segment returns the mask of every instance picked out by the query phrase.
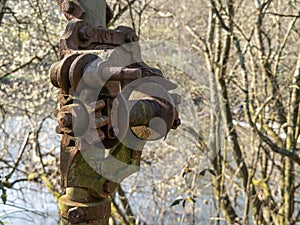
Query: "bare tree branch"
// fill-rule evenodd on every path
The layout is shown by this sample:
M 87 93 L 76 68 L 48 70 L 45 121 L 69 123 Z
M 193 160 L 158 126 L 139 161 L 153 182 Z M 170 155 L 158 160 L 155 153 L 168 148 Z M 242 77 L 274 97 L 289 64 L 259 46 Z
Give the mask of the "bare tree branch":
M 0 3 L 0 25 L 1 27 L 3 16 L 4 16 L 7 2 L 7 0 L 1 0 Z

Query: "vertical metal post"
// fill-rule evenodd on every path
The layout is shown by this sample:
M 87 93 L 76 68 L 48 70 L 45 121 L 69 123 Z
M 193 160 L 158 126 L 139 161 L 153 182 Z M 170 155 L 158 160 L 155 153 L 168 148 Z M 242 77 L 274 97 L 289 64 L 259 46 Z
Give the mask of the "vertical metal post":
M 73 187 L 67 187 L 66 190 L 66 194 L 60 198 L 59 203 L 59 208 L 61 219 L 61 225 L 69 225 L 73 224 L 88 225 L 108 225 L 109 221 L 111 202 L 109 198 L 101 200 L 95 198 L 87 191 L 85 189 Z M 90 26 L 96 27 L 101 26 L 105 28 L 106 26 L 106 0 L 78 0 L 79 5 L 84 8 L 85 12 L 83 20 L 87 22 Z M 86 217 L 94 217 L 90 214 L 94 214 L 95 218 L 100 216 L 97 214 L 102 214 L 104 218 L 86 222 Z
M 105 0 L 78 0 L 78 1 L 80 4 L 85 10 L 85 15 L 83 20 L 87 22 L 88 22 L 88 24 L 95 27 L 98 26 L 106 27 L 106 4 Z

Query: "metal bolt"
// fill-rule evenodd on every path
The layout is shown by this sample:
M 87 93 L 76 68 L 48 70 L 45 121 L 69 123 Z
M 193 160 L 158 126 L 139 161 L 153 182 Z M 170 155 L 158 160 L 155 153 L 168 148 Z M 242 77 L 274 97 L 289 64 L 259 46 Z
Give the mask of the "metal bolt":
M 94 33 L 93 29 L 89 26 L 82 26 L 79 30 L 79 37 L 81 40 L 86 41 L 90 39 L 93 35 Z
M 132 38 L 133 43 L 134 42 L 137 42 L 139 40 L 138 36 L 134 35 Z
M 113 193 L 116 189 L 118 185 L 119 184 L 110 181 L 106 181 L 103 186 L 103 190 L 108 194 L 109 194 Z
M 55 129 L 57 134 L 63 134 L 64 133 L 60 127 L 58 126 L 57 125 L 56 129 Z
M 175 121 L 174 119 L 172 129 L 176 129 L 177 127 L 181 125 L 181 120 L 179 118 L 175 118 Z
M 83 222 L 85 218 L 83 217 L 85 217 L 84 212 L 81 208 L 77 207 L 75 207 L 70 209 L 69 208 L 67 215 L 67 219 L 68 219 L 70 223 L 75 224 L 77 224 Z
M 127 43 L 134 42 L 138 41 L 138 37 L 134 34 L 127 34 L 125 37 L 125 42 Z
M 72 127 L 72 115 L 71 113 L 67 113 L 63 112 L 64 113 L 59 113 L 57 117 L 58 123 L 60 127 Z

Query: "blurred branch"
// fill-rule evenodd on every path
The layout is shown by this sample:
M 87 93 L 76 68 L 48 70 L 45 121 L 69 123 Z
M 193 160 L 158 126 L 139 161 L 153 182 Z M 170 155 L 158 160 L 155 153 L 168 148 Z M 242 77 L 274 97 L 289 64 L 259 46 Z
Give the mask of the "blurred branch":
M 14 185 L 20 182 L 28 181 L 32 181 L 33 180 L 28 180 L 27 176 L 26 178 L 23 178 L 17 179 L 12 182 L 6 181 L 2 181 L 3 186 L 7 188 L 13 188 Z
M 57 45 L 53 44 L 48 31 L 49 27 L 47 25 L 46 20 L 47 22 L 47 17 L 44 18 L 43 13 L 45 11 L 42 3 L 38 4 L 38 1 L 36 6 L 32 5 L 30 1 L 29 2 L 29 3 L 38 16 L 42 22 L 42 25 L 43 31 L 45 35 L 47 43 L 50 45 L 55 54 L 58 59 L 59 57 L 59 53 L 57 47 Z
M 206 55 L 209 53 L 209 52 L 207 44 L 204 38 L 203 38 L 192 29 L 190 25 L 186 24 L 184 27 L 189 34 L 199 43 L 202 48 L 202 52 L 203 50 Z M 200 51 L 200 48 L 198 48 L 195 46 L 196 49 Z
M 210 0 L 210 2 L 213 8 L 215 13 L 218 18 L 223 29 L 227 30 L 226 31 L 230 32 L 230 27 L 227 26 L 223 18 L 222 17 L 222 16 L 216 5 L 214 0 Z
M 276 75 L 278 70 L 280 60 L 282 56 L 284 48 L 285 48 L 289 37 L 290 37 L 290 34 L 297 20 L 297 18 L 294 18 L 289 24 L 288 29 L 281 44 L 280 45 L 279 50 L 278 48 L 278 53 L 276 54 L 275 61 L 274 65 L 273 74 Z
M 28 66 L 34 62 L 35 60 L 42 61 L 42 59 L 47 55 L 42 56 L 44 57 L 40 57 L 36 55 L 34 56 L 28 61 L 16 68 L 11 71 L 10 71 L 6 73 L 0 77 L 0 82 L 5 78 L 10 75 Z
M 6 180 L 9 180 L 17 168 L 19 164 L 26 149 L 26 147 L 28 144 L 30 136 L 32 132 L 28 132 L 19 151 L 19 153 L 17 159 L 16 159 L 13 167 L 12 168 L 11 172 L 7 175 L 5 176 Z
M 124 224 L 128 225 L 132 225 L 131 224 L 128 217 L 126 213 L 124 213 L 116 202 L 114 198 L 112 198 L 112 202 L 114 207 L 115 207 L 117 212 L 121 217 L 124 223 Z
M 5 13 L 6 6 L 7 0 L 4 0 L 0 1 L 0 25 L 1 27 L 3 17 Z
M 133 218 L 135 217 L 130 205 L 128 200 L 126 196 L 124 191 L 121 186 L 118 189 L 118 193 L 120 200 L 122 203 L 125 210 L 126 215 L 129 217 Z
M 129 8 L 129 10 L 132 26 L 132 27 L 135 31 L 136 30 L 136 26 L 134 21 L 133 12 L 132 5 L 130 1 L 128 0 L 126 0 Z
M 109 26 L 113 24 L 127 11 L 137 0 L 132 0 L 130 1 L 128 0 L 128 4 L 127 4 L 122 8 L 120 8 L 118 12 L 113 18 L 108 25 Z
M 141 9 L 137 10 L 136 11 L 137 15 L 138 13 L 138 26 L 137 33 L 139 37 L 141 33 L 142 14 L 143 16 L 144 11 L 149 7 L 151 2 L 153 1 L 151 0 L 150 0 L 147 2 L 146 0 L 143 6 L 139 8 Z
M 122 218 L 122 219 L 126 225 L 134 224 L 136 223 L 135 218 L 135 216 L 129 203 L 129 202 L 128 198 L 127 198 L 125 193 L 121 186 L 118 189 L 118 194 L 120 202 L 121 200 L 123 211 L 121 208 L 116 202 L 113 198 L 113 204 L 115 207 L 118 213 Z M 146 225 L 146 223 L 144 222 L 142 223 Z
M 260 131 L 259 131 L 257 127 L 256 126 L 254 127 L 257 133 L 261 139 L 262 140 L 271 148 L 273 152 L 280 154 L 281 156 L 285 156 L 289 158 L 293 161 L 299 165 L 300 165 L 300 158 L 297 153 L 296 153 L 289 151 L 286 149 L 281 148 L 274 143 L 273 143 L 271 139 L 265 135 Z
M 281 17 L 289 17 L 296 18 L 300 18 L 300 11 L 298 15 L 290 14 L 283 14 L 272 12 L 267 12 L 267 14 L 269 14 Z
M 4 9 L 8 11 L 6 12 L 5 10 L 5 13 L 9 14 L 7 13 L 9 12 L 10 13 L 17 23 L 17 24 L 21 25 L 22 24 L 27 24 L 27 22 L 24 22 L 19 19 L 16 15 L 16 14 L 11 8 L 7 7 Z
M 9 206 L 23 210 L 26 212 L 29 212 L 35 214 L 44 218 L 45 218 L 47 217 L 45 213 L 35 210 L 31 210 L 27 208 L 21 207 L 13 204 L 9 204 L 9 203 L 5 205 Z
M 39 135 L 41 131 L 43 125 L 46 120 L 47 119 L 51 117 L 51 115 L 47 115 L 47 116 L 43 118 L 39 125 L 37 129 L 34 133 L 35 149 L 35 150 L 37 153 L 39 157 L 39 159 L 43 169 L 43 172 L 46 174 L 45 164 L 43 160 L 43 155 L 42 155 L 40 146 L 39 141 Z

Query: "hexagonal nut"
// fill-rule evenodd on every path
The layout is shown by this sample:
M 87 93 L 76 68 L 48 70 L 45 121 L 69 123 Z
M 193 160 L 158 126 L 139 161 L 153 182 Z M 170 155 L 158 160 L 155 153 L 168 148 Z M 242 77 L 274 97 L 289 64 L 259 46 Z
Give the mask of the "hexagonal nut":
M 118 185 L 119 184 L 111 181 L 108 181 L 108 180 L 104 183 L 103 188 L 103 189 L 106 193 L 107 194 L 111 194 L 117 189 Z
M 94 34 L 94 30 L 89 26 L 82 26 L 79 30 L 79 38 L 84 41 L 86 41 L 90 39 Z
M 85 220 L 85 216 L 84 211 L 80 208 L 78 207 L 74 207 L 74 208 L 69 209 L 67 214 L 67 218 L 69 221 L 69 222 L 73 224 L 77 224 L 83 222 Z
M 57 116 L 57 120 L 60 127 L 64 128 L 67 127 L 71 128 L 72 126 L 72 114 L 68 112 L 59 112 Z

